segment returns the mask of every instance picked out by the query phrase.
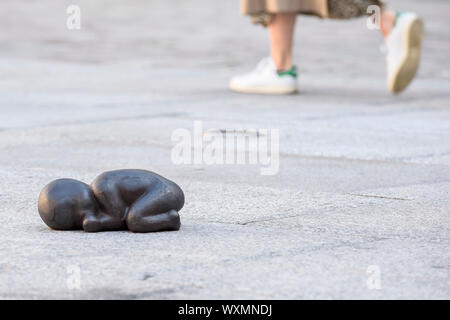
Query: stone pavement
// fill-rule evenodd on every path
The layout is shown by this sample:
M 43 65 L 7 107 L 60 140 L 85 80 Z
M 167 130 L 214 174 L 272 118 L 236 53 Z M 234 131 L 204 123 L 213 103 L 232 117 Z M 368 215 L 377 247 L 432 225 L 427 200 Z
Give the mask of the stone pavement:
M 450 299 L 450 21 L 450 1 L 393 0 L 394 8 L 418 11 L 425 18 L 426 28 L 423 61 L 418 78 L 402 96 L 391 96 L 386 90 L 384 58 L 379 50 L 380 34 L 365 27 L 366 20 L 332 21 L 300 16 L 296 31 L 295 58 L 300 70 L 301 94 L 279 97 L 234 94 L 227 89 L 230 76 L 249 69 L 267 53 L 267 33 L 238 14 L 238 1 L 187 0 L 183 1 L 42 0 L 38 2 L 5 0 L 0 11 L 0 244 L 0 298 L 203 299 L 401 298 Z M 52 179 L 70 177 L 89 182 L 102 171 L 119 168 L 143 168 L 156 171 L 179 183 L 186 193 L 186 207 L 181 211 L 182 227 L 179 232 L 140 234 L 125 232 L 88 233 L 51 231 L 43 224 L 36 209 L 39 190 Z M 256 165 L 175 165 L 171 162 L 172 132 L 179 127 L 191 130 L 198 119 L 206 129 L 237 130 L 274 128 L 280 130 L 280 167 L 278 175 L 262 176 Z M 82 11 L 82 30 L 66 29 L 67 5 L 78 4 Z

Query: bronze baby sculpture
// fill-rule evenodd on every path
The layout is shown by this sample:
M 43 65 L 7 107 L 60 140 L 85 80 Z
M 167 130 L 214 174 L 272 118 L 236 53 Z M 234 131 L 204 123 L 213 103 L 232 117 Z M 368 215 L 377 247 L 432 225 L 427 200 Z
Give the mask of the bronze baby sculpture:
M 63 230 L 83 229 L 87 232 L 92 232 L 128 229 L 133 232 L 149 232 L 171 230 L 180 230 L 180 218 L 178 212 L 184 206 L 184 194 L 180 187 L 173 182 L 155 173 L 144 170 L 126 169 L 105 172 L 95 178 L 90 186 L 80 181 L 72 179 L 58 179 L 46 185 L 39 195 L 38 210 L 43 221 L 52 229 Z

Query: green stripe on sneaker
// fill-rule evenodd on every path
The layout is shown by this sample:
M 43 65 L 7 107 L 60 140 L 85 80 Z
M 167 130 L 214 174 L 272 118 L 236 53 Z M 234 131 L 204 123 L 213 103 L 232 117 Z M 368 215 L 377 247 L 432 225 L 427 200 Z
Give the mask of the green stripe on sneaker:
M 281 71 L 277 71 L 277 72 L 280 77 L 289 75 L 295 78 L 297 78 L 297 70 L 295 66 L 292 66 L 289 70 Z
M 397 10 L 395 19 L 394 24 L 394 28 L 396 24 L 398 19 L 401 15 L 405 14 L 407 12 L 402 11 L 398 11 Z

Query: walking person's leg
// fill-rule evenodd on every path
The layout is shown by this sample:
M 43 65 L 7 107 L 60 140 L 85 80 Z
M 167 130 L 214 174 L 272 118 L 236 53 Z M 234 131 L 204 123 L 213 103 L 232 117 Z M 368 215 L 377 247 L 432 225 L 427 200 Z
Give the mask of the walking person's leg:
M 380 25 L 380 29 L 385 41 L 387 52 L 387 80 L 389 90 L 394 94 L 402 92 L 409 85 L 416 75 L 420 61 L 422 37 L 423 37 L 423 24 L 420 18 L 415 14 L 411 12 L 399 12 L 388 10 L 385 2 L 378 0 L 327 0 L 329 12 L 328 14 L 329 18 L 346 19 L 367 15 L 371 6 L 377 6 L 381 10 Z
M 341 19 L 349 19 L 367 15 L 369 6 L 377 5 L 382 9 L 380 28 L 388 49 L 387 60 L 388 88 L 393 93 L 398 93 L 402 91 L 408 86 L 415 76 L 419 66 L 423 28 L 420 18 L 415 13 L 388 11 L 380 0 L 274 0 L 270 1 L 266 0 L 241 0 L 244 8 L 243 12 L 252 16 L 253 20 L 268 27 L 271 46 L 271 57 L 264 58 L 252 72 L 233 78 L 230 83 L 231 90 L 247 93 L 285 94 L 297 91 L 297 79 L 296 68 L 292 64 L 292 48 L 295 22 L 297 13 L 304 13 L 313 14 L 324 18 Z M 274 13 L 269 10 L 280 10 Z
M 271 15 L 270 20 L 267 24 L 269 33 L 271 52 L 271 56 L 267 57 L 260 61 L 255 70 L 249 73 L 239 76 L 233 78 L 230 83 L 231 89 L 238 92 L 249 93 L 282 94 L 289 94 L 297 91 L 297 76 L 295 67 L 292 66 L 292 48 L 295 22 L 297 13 L 291 12 L 285 13 L 278 13 Z
M 394 27 L 396 19 L 396 14 L 394 11 L 388 10 L 382 10 L 381 14 L 380 25 L 380 30 L 382 34 L 382 35 L 385 39 L 390 33 Z
M 269 21 L 265 22 L 269 32 L 270 46 L 271 56 L 262 59 L 254 70 L 248 73 L 233 78 L 230 82 L 231 89 L 238 92 L 249 93 L 280 94 L 289 94 L 297 91 L 297 78 L 296 69 L 292 63 L 292 50 L 295 24 L 297 12 L 281 12 L 272 14 L 271 13 Z
M 278 71 L 286 71 L 292 68 L 292 50 L 294 31 L 296 17 L 297 13 L 279 13 L 274 15 L 272 20 L 268 26 L 271 49 L 271 57 Z
M 420 62 L 423 32 L 423 22 L 416 14 L 409 12 L 396 12 L 383 9 L 381 17 L 380 29 L 385 41 L 387 49 L 387 74 L 388 88 L 392 93 L 397 94 L 405 90 L 414 78 L 418 70 Z

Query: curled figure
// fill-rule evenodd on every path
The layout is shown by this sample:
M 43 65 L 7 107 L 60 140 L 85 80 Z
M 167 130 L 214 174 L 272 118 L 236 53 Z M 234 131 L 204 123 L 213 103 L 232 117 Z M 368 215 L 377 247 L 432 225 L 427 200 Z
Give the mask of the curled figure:
M 95 178 L 91 185 L 72 179 L 60 179 L 53 181 L 43 188 L 39 196 L 38 205 L 38 210 L 42 219 L 50 228 L 58 230 L 71 230 L 82 229 L 87 232 L 122 230 L 128 229 L 133 232 L 147 232 L 179 230 L 180 226 L 179 212 L 184 204 L 184 194 L 180 187 L 175 183 L 153 172 L 134 169 L 125 169 L 105 172 Z

